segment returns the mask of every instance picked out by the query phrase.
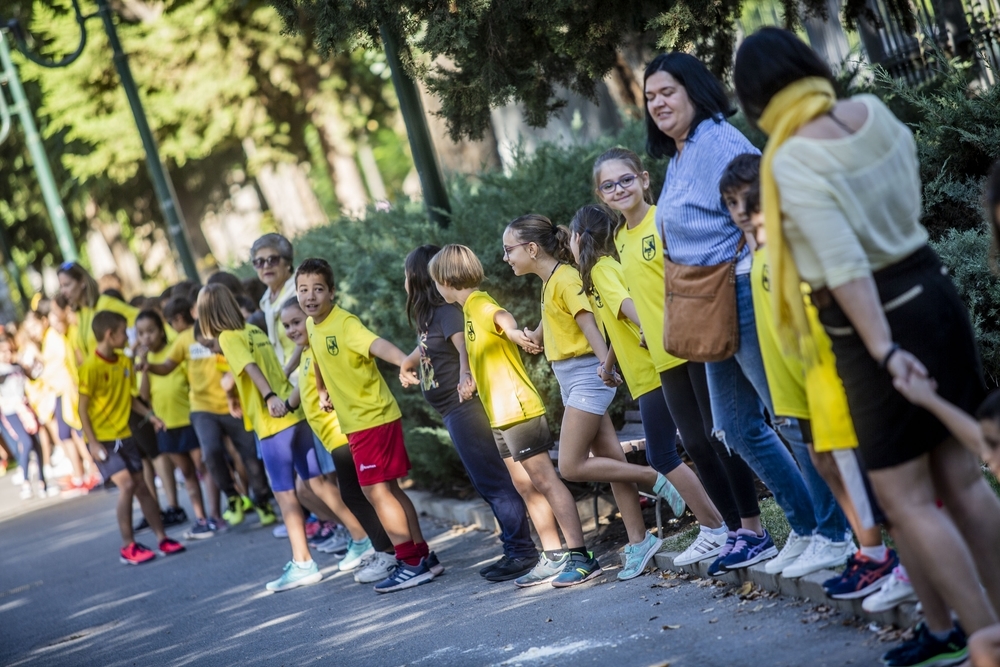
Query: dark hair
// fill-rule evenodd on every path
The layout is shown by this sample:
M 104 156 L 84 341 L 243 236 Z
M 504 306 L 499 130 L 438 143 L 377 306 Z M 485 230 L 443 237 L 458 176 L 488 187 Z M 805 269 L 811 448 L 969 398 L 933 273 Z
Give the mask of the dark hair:
M 721 196 L 734 191 L 744 186 L 752 186 L 759 182 L 760 154 L 743 153 L 734 158 L 725 168 L 719 183 L 719 189 Z
M 992 420 L 996 421 L 1000 421 L 1000 389 L 990 393 L 980 405 L 975 414 L 976 419 L 980 421 Z
M 238 305 L 252 315 L 254 313 L 259 309 L 259 303 L 254 301 L 244 293 L 240 292 L 241 293 L 235 293 L 234 296 Z
M 115 299 L 124 303 L 126 302 L 124 296 L 121 291 L 114 288 L 110 288 L 103 290 L 102 295 L 111 297 Z
M 423 245 L 409 252 L 405 261 L 405 273 L 408 285 L 406 308 L 408 322 L 412 327 L 416 318 L 416 329 L 418 333 L 428 327 L 436 308 L 443 306 L 446 302 L 437 289 L 428 269 L 430 261 L 442 248 L 434 245 Z
M 507 228 L 515 232 L 521 241 L 527 243 L 534 243 L 551 256 L 561 262 L 572 264 L 574 260 L 569 245 L 569 230 L 564 226 L 557 226 L 549 219 L 543 215 L 531 213 L 517 218 L 508 224 Z
M 177 316 L 183 317 L 184 321 L 190 325 L 194 323 L 194 319 L 191 314 L 192 304 L 187 298 L 180 296 L 171 299 L 166 302 L 163 307 L 164 317 L 169 321 L 173 321 Z
M 618 254 L 614 244 L 615 220 L 613 212 L 602 204 L 591 204 L 583 207 L 577 211 L 570 225 L 571 232 L 578 235 L 579 258 L 577 265 L 583 282 L 583 292 L 589 295 L 593 293 L 592 269 L 601 257 L 608 256 L 618 259 Z
M 255 276 L 242 280 L 242 291 L 247 294 L 250 298 L 259 303 L 261 299 L 262 299 L 268 288 L 261 280 Z
M 220 271 L 213 274 L 207 279 L 206 284 L 220 284 L 224 285 L 236 296 L 247 293 L 242 281 L 235 275 L 224 271 Z
M 681 52 L 672 52 L 657 56 L 647 65 L 644 75 L 644 87 L 650 76 L 658 72 L 666 72 L 684 88 L 694 108 L 695 112 L 688 135 L 688 140 L 692 137 L 698 125 L 709 118 L 719 122 L 736 113 L 722 85 L 700 60 L 689 54 Z M 673 138 L 669 137 L 658 128 L 646 105 L 645 112 L 647 134 L 646 151 L 654 158 L 673 157 L 677 151 L 676 144 Z
M 298 277 L 304 275 L 317 275 L 322 277 L 331 291 L 335 289 L 334 275 L 331 266 L 326 260 L 319 258 L 309 258 L 302 262 L 295 273 L 295 285 L 298 286 Z
M 91 326 L 93 332 L 98 342 L 103 341 L 107 333 L 115 330 L 121 327 L 127 327 L 127 319 L 122 315 L 113 311 L 98 311 L 94 316 Z
M 772 98 L 789 85 L 804 78 L 819 77 L 828 80 L 832 85 L 836 83 L 829 67 L 820 56 L 793 33 L 776 27 L 765 27 L 745 39 L 735 56 L 734 80 L 737 97 L 746 116 L 754 123 L 758 121 Z
M 65 310 L 70 307 L 69 301 L 63 294 L 59 293 L 54 297 L 55 304 L 61 309 Z
M 280 307 L 279 312 L 283 311 L 290 307 L 295 307 L 302 311 L 301 305 L 299 304 L 297 296 L 294 296 L 287 299 Z
M 135 320 L 137 324 L 140 320 L 151 320 L 159 330 L 165 343 L 166 341 L 166 329 L 162 318 L 158 312 L 154 310 L 148 309 L 146 310 L 142 310 L 137 316 Z
M 165 302 L 170 299 L 180 296 L 181 297 L 186 297 L 192 287 L 199 286 L 196 282 L 189 280 L 183 280 L 167 288 L 161 293 L 160 298 Z
M 77 262 L 64 262 L 58 269 L 57 274 L 64 274 L 70 277 L 73 281 L 78 282 L 83 284 L 82 303 L 72 304 L 66 299 L 67 306 L 72 305 L 74 309 L 78 309 L 82 307 L 95 307 L 100 294 L 99 288 L 97 283 L 87 270 Z
M 996 275 L 1000 275 L 1000 220 L 995 213 L 1000 205 L 1000 160 L 992 166 L 986 181 L 984 195 L 987 218 L 990 222 L 991 234 L 991 246 L 988 257 L 988 263 L 992 272 Z
M 202 286 L 195 284 L 189 288 L 187 293 L 185 298 L 192 304 L 196 304 Z M 184 296 L 186 295 L 177 295 L 180 296 Z

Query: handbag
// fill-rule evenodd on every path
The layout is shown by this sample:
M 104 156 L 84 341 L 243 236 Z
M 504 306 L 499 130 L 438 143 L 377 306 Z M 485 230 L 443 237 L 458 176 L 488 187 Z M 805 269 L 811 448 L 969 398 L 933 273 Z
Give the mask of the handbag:
M 682 359 L 698 362 L 717 362 L 733 357 L 739 346 L 739 331 L 735 287 L 738 256 L 747 242 L 742 233 L 733 258 L 727 263 L 709 266 L 692 266 L 676 264 L 664 257 L 665 285 L 664 347 L 669 354 Z

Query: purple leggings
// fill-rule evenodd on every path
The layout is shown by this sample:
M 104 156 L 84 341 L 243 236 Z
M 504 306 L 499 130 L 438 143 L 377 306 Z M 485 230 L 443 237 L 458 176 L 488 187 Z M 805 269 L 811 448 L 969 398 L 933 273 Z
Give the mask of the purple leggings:
M 307 480 L 321 475 L 314 447 L 313 434 L 306 421 L 303 420 L 269 437 L 260 440 L 261 451 L 264 464 L 273 492 L 293 491 L 295 487 L 294 480 L 296 471 L 301 479 Z

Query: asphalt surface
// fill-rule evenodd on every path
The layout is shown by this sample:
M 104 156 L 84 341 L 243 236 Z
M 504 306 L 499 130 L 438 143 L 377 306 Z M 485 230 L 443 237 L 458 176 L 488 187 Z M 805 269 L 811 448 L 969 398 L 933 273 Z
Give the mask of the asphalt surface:
M 18 503 L 16 488 L 0 478 L 0 548 L 0 665 L 124 666 L 129 665 L 296 665 L 311 664 L 392 667 L 402 665 L 605 665 L 626 666 L 875 665 L 885 648 L 872 632 L 788 598 L 741 601 L 732 589 L 648 575 L 617 583 L 615 558 L 604 556 L 606 575 L 578 588 L 558 590 L 545 586 L 520 591 L 511 584 L 488 584 L 476 571 L 498 555 L 498 541 L 488 534 L 425 522 L 426 534 L 448 571 L 429 585 L 381 596 L 338 571 L 333 556 L 315 554 L 326 579 L 314 586 L 277 594 L 265 593 L 264 582 L 277 577 L 290 555 L 287 540 L 277 540 L 253 518 L 214 539 L 188 543 L 188 552 L 133 567 L 118 563 L 114 504 L 117 492 L 97 492 L 60 503 L 40 501 L 33 512 L 10 512 L 10 503 Z M 139 539 L 154 547 L 152 534 L 144 532 Z M 186 526 L 167 531 L 178 537 Z

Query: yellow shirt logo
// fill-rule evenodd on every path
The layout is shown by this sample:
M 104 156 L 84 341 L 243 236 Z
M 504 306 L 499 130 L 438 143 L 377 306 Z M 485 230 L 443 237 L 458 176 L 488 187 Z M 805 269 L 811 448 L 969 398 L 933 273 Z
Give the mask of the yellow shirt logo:
M 593 288 L 592 294 L 594 299 L 595 305 L 599 308 L 604 308 L 604 304 L 601 298 L 599 293 L 596 288 Z
M 326 336 L 326 348 L 328 353 L 335 356 L 339 354 L 339 348 L 336 336 Z
M 476 335 L 472 321 L 468 320 L 466 324 L 466 328 L 467 338 L 470 341 L 476 341 Z
M 655 235 L 650 235 L 642 238 L 642 255 L 645 260 L 650 261 L 656 256 L 656 240 Z

